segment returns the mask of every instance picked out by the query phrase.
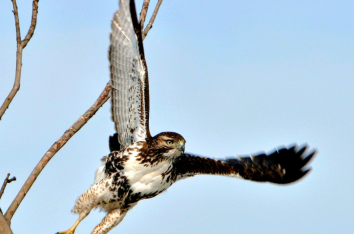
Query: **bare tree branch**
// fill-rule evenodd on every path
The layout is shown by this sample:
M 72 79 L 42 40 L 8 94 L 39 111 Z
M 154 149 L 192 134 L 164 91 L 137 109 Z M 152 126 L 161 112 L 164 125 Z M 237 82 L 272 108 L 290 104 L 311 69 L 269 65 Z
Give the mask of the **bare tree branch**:
M 162 0 L 158 0 L 158 2 L 155 8 L 152 16 L 148 24 L 144 30 L 145 31 L 141 34 L 144 40 L 147 35 L 149 31 L 152 27 L 152 23 L 153 24 L 157 14 L 159 10 L 160 5 L 162 4 Z
M 23 49 L 27 44 L 31 38 L 34 32 L 36 26 L 38 10 L 38 4 L 39 0 L 35 0 L 33 1 L 32 12 L 32 16 L 31 25 L 25 38 L 22 42 L 21 40 L 20 27 L 19 23 L 18 10 L 16 2 L 16 0 L 12 0 L 13 4 L 13 11 L 15 19 L 16 35 L 17 45 L 16 60 L 16 64 L 15 81 L 12 89 L 9 94 L 6 98 L 3 104 L 0 108 L 0 120 L 9 106 L 18 91 L 20 87 L 21 72 L 22 64 L 22 53 Z
M 1 211 L 0 213 L 0 233 L 3 234 L 13 234 L 13 233 L 10 227 L 8 222 L 6 220 Z
M 109 98 L 110 94 L 111 87 L 108 83 L 105 88 L 97 100 L 69 129 L 60 137 L 58 141 L 54 143 L 51 147 L 45 154 L 34 169 L 10 206 L 5 214 L 5 218 L 10 221 L 20 204 L 31 187 L 43 169 L 52 158 L 70 139 L 77 131 L 79 131 L 98 110 Z
M 139 24 L 141 25 L 141 29 L 143 30 L 144 24 L 146 17 L 150 1 L 151 0 L 144 0 L 142 8 L 140 15 Z
M 11 182 L 16 180 L 16 177 L 14 177 L 10 179 L 9 180 L 10 173 L 8 173 L 7 176 L 4 181 L 0 191 L 0 200 L 4 192 L 5 188 L 8 183 L 12 183 Z

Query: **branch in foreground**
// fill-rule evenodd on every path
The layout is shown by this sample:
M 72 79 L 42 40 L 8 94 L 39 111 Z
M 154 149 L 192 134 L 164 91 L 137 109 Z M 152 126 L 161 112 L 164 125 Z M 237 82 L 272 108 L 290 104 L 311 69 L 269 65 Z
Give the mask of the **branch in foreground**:
M 23 49 L 27 44 L 32 37 L 36 26 L 37 20 L 38 8 L 38 4 L 39 0 L 35 0 L 33 1 L 32 10 L 32 18 L 30 27 L 26 36 L 24 40 L 22 42 L 21 39 L 20 28 L 19 23 L 18 10 L 16 2 L 16 0 L 12 0 L 13 4 L 13 11 L 15 19 L 16 35 L 17 45 L 16 60 L 16 64 L 15 81 L 12 89 L 9 94 L 6 98 L 3 104 L 0 108 L 0 120 L 9 106 L 18 91 L 20 87 L 21 72 L 22 66 L 22 53 Z
M 4 192 L 5 188 L 7 184 L 13 182 L 11 181 L 16 181 L 16 177 L 14 177 L 10 179 L 9 180 L 10 173 L 8 173 L 7 176 L 4 181 L 0 191 L 0 200 Z
M 8 209 L 5 215 L 6 220 L 10 221 L 20 204 L 31 187 L 43 169 L 52 158 L 70 139 L 77 131 L 79 131 L 98 110 L 109 98 L 110 94 L 111 87 L 108 83 L 105 88 L 96 101 L 68 130 L 60 137 L 58 141 L 54 143 L 39 162 L 32 172 L 12 203 Z
M 144 40 L 147 35 L 150 29 L 151 29 L 154 22 L 157 14 L 159 10 L 160 5 L 162 4 L 162 0 L 158 0 L 158 2 L 154 10 L 153 15 L 152 15 L 150 20 L 143 33 L 141 34 Z

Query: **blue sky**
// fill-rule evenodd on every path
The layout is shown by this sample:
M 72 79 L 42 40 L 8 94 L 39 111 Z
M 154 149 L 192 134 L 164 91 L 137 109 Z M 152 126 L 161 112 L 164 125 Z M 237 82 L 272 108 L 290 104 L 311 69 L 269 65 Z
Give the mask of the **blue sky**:
M 141 201 L 111 233 L 332 233 L 350 233 L 354 231 L 352 223 L 354 216 L 354 177 L 352 171 L 354 160 L 352 147 L 354 138 L 354 17 L 352 11 L 354 3 L 349 1 L 172 1 L 164 0 L 153 27 L 144 43 L 150 78 L 151 109 L 150 126 L 153 135 L 163 131 L 174 131 L 182 134 L 187 141 L 186 151 L 217 158 L 254 153 L 262 150 L 269 151 L 281 145 L 300 144 L 306 143 L 320 151 L 312 163 L 313 171 L 300 182 L 286 186 L 257 183 L 216 176 L 199 176 L 178 182 L 166 192 L 153 199 Z M 34 36 L 24 51 L 21 89 L 0 123 L 0 179 L 5 177 L 8 172 L 17 177 L 17 181 L 9 184 L 0 202 L 2 210 L 6 209 L 34 167 L 48 149 L 94 102 L 107 83 L 109 76 L 107 51 L 109 44 L 110 19 L 118 6 L 117 1 L 65 1 L 40 1 L 37 27 Z M 95 171 L 100 164 L 100 158 L 108 153 L 108 136 L 114 133 L 107 102 L 98 112 L 47 165 L 26 197 L 12 220 L 13 233 L 52 233 L 65 230 L 78 218 L 70 212 L 77 197 L 92 184 Z M 0 1 L 0 101 L 4 100 L 13 85 L 15 65 L 15 32 L 11 1 Z M 77 233 L 88 233 L 103 219 L 104 213 L 94 211 L 78 226 Z M 18 1 L 23 38 L 28 28 L 31 15 L 31 1 Z M 137 9 L 142 5 L 142 1 L 137 1 Z

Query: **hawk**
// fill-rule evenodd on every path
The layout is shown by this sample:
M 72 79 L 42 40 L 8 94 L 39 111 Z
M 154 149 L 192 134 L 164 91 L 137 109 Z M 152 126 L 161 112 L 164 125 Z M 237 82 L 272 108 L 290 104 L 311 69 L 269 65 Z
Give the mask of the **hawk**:
M 97 170 L 94 184 L 78 198 L 72 212 L 79 214 L 79 218 L 71 228 L 58 234 L 73 234 L 79 223 L 96 207 L 108 213 L 101 222 L 93 229 L 92 234 L 102 234 L 107 233 L 121 222 L 129 210 L 141 200 L 157 196 L 179 180 L 201 174 L 221 175 L 261 182 L 269 182 L 279 184 L 287 184 L 298 180 L 310 171 L 304 167 L 316 153 L 316 150 L 307 151 L 307 146 L 299 147 L 295 145 L 290 147 L 283 147 L 272 152 L 247 157 L 227 158 L 223 160 L 218 160 L 185 153 L 185 145 L 186 141 L 180 134 L 172 132 L 163 132 L 151 137 L 149 126 L 149 95 L 148 72 L 145 60 L 142 38 L 142 26 L 138 22 L 134 0 L 120 0 L 119 10 L 115 12 L 112 22 L 111 28 L 109 56 L 111 77 L 110 82 L 111 88 L 111 107 L 112 119 L 115 124 L 116 134 L 110 137 L 109 142 L 111 153 L 102 159 L 103 165 Z

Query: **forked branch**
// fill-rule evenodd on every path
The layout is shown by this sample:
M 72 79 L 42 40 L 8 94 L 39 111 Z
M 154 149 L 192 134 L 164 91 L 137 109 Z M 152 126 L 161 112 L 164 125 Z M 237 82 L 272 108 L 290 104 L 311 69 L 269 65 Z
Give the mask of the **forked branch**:
M 0 200 L 3 194 L 7 184 L 12 182 L 15 181 L 16 181 L 16 177 L 14 177 L 10 179 L 9 180 L 10 173 L 8 173 L 7 176 L 4 181 L 0 191 Z
M 20 87 L 20 83 L 22 66 L 22 53 L 23 49 L 27 44 L 32 37 L 36 26 L 37 20 L 38 8 L 38 4 L 39 0 L 34 0 L 32 6 L 32 18 L 30 27 L 26 36 L 24 40 L 22 42 L 21 40 L 21 36 L 19 23 L 18 10 L 16 2 L 16 0 L 12 0 L 13 4 L 13 11 L 15 19 L 16 35 L 17 46 L 16 59 L 16 64 L 15 81 L 12 89 L 9 94 L 0 108 L 0 120 L 9 106 L 18 91 Z

